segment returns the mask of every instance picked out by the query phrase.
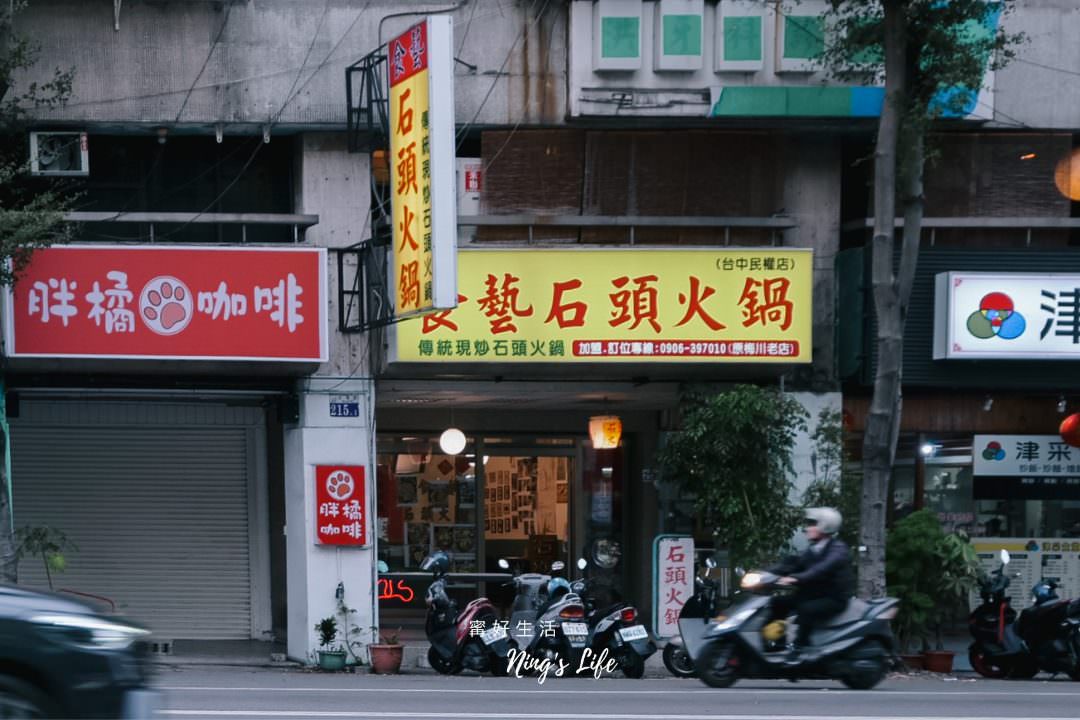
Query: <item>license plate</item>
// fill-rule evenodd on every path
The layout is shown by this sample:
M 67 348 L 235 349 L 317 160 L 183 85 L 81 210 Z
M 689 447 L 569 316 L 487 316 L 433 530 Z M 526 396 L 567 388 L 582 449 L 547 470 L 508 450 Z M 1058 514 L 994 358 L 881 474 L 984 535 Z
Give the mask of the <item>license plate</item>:
M 489 645 L 494 643 L 507 637 L 507 631 L 500 625 L 496 625 L 484 631 L 480 636 L 483 643 Z
M 562 624 L 563 633 L 568 636 L 588 636 L 588 627 L 586 623 L 576 623 L 568 622 Z
M 645 639 L 649 636 L 644 626 L 640 625 L 637 625 L 621 629 L 620 634 L 624 641 L 631 641 Z

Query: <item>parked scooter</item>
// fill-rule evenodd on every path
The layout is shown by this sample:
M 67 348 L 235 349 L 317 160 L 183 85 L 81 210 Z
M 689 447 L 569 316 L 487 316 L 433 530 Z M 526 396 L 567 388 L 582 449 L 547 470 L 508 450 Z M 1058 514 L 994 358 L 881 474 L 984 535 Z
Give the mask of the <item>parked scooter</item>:
M 1040 580 L 1033 588 L 1034 604 L 1017 615 L 1005 593 L 1011 581 L 1005 570 L 1011 559 L 1007 550 L 1000 552 L 1001 565 L 982 580 L 980 587 L 982 602 L 970 615 L 968 625 L 974 640 L 969 649 L 969 659 L 975 671 L 986 677 L 1028 679 L 1034 676 L 1041 670 L 1053 673 L 1065 673 L 1075 680 L 1080 680 L 1080 600 L 1063 600 L 1057 596 L 1055 582 Z
M 533 640 L 539 610 L 547 598 L 547 589 L 552 576 L 540 573 L 525 573 L 514 575 L 510 583 L 514 586 L 515 590 L 508 627 L 511 643 L 518 648 L 527 648 Z M 498 562 L 500 569 L 509 570 L 511 565 L 504 559 L 500 559 Z M 553 572 L 560 572 L 564 566 L 561 561 L 552 564 Z
M 618 663 L 620 669 L 626 677 L 636 679 L 644 676 L 645 662 L 656 650 L 656 645 L 645 626 L 638 621 L 637 608 L 621 600 L 605 607 L 596 607 L 594 598 L 589 594 L 588 580 L 582 579 L 573 582 L 570 589 L 584 599 L 586 618 L 589 629 L 588 646 L 594 659 L 601 658 L 604 652 Z M 589 563 L 582 557 L 577 563 L 578 569 L 584 571 Z
M 662 658 L 665 666 L 675 677 L 693 677 L 696 673 L 692 657 L 698 654 L 711 621 L 720 611 L 720 582 L 709 577 L 707 573 L 717 566 L 712 557 L 705 560 L 706 572 L 703 576 L 695 577 L 695 592 L 681 608 L 678 623 L 680 635 L 670 639 L 664 649 Z
M 778 589 L 779 576 L 769 572 L 757 571 L 742 575 L 741 586 L 746 592 L 710 625 L 697 652 L 690 654 L 699 678 L 711 687 L 728 688 L 740 678 L 836 678 L 852 689 L 870 689 L 884 678 L 894 643 L 889 621 L 897 615 L 898 602 L 894 597 L 867 601 L 852 598 L 843 612 L 823 623 L 812 632 L 805 659 L 796 665 L 787 664 L 783 642 L 766 640 L 763 631 L 771 622 L 771 592 Z
M 426 593 L 427 614 L 425 626 L 427 637 L 431 645 L 428 652 L 428 662 L 439 674 L 455 674 L 467 669 L 501 676 L 507 673 L 509 662 L 510 639 L 505 627 L 498 622 L 498 612 L 485 596 L 470 601 L 459 615 L 456 603 L 446 593 L 446 576 L 450 560 L 444 552 L 436 552 L 423 561 L 421 569 L 432 572 L 434 579 Z M 472 633 L 473 621 L 482 622 L 485 629 L 479 634 Z
M 581 597 L 573 591 L 569 582 L 559 575 L 566 567 L 560 560 L 552 564 L 552 575 L 529 573 L 514 576 L 512 581 L 516 589 L 509 627 L 512 642 L 532 657 L 542 661 L 546 660 L 559 665 L 560 661 L 572 673 L 579 667 L 582 654 L 588 643 L 589 629 L 585 621 L 585 609 Z M 505 560 L 499 560 L 500 568 L 510 568 Z

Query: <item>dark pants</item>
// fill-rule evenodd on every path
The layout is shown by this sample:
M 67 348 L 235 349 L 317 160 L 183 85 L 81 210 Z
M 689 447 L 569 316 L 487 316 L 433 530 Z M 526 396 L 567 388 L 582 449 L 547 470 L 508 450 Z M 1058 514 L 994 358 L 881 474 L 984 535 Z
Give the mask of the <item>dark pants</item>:
M 846 601 L 833 598 L 803 598 L 797 594 L 785 597 L 774 597 L 772 601 L 772 619 L 785 619 L 792 614 L 796 614 L 796 621 L 798 626 L 795 644 L 804 647 L 809 644 L 809 637 L 812 630 L 825 620 L 840 613 L 846 606 Z

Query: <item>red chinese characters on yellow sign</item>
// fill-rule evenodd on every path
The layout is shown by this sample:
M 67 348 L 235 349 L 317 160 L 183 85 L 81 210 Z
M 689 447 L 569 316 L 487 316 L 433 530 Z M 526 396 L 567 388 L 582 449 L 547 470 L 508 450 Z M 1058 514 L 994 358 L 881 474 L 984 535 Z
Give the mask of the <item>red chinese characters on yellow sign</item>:
M 757 250 L 653 251 L 529 250 L 459 252 L 458 308 L 400 324 L 396 346 L 398 360 L 574 362 L 606 360 L 718 360 L 810 362 L 812 271 L 811 253 L 805 250 L 763 249 Z
M 427 26 L 422 22 L 389 42 L 390 121 L 391 181 L 393 192 L 394 277 L 396 284 L 394 299 L 396 315 L 403 316 L 433 307 L 432 278 L 432 218 L 430 154 L 428 46 Z

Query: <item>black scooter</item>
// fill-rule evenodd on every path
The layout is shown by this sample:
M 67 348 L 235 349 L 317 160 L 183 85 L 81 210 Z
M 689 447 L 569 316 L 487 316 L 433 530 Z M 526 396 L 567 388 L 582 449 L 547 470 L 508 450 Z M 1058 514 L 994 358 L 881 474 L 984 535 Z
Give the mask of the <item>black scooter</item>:
M 740 678 L 815 678 L 838 679 L 851 689 L 871 689 L 884 678 L 895 645 L 889 622 L 898 613 L 898 602 L 894 597 L 867 601 L 852 598 L 843 612 L 823 623 L 811 633 L 806 657 L 797 665 L 787 664 L 784 643 L 766 640 L 763 632 L 771 619 L 771 591 L 778 589 L 779 576 L 769 572 L 756 571 L 743 574 L 740 585 L 745 592 L 710 625 L 696 654 L 690 654 L 699 678 L 707 685 L 718 688 L 730 687 Z
M 656 645 L 645 626 L 639 622 L 637 608 L 622 600 L 604 607 L 597 607 L 594 596 L 589 592 L 588 580 L 580 579 L 571 584 L 571 590 L 584 600 L 589 631 L 587 645 L 591 652 L 591 658 L 596 661 L 605 656 L 614 659 L 625 677 L 637 679 L 644 677 L 645 661 L 657 650 Z M 582 557 L 577 563 L 578 569 L 584 571 L 589 563 Z
M 969 629 L 973 638 L 969 651 L 969 660 L 974 670 L 985 677 L 1000 678 L 1031 679 L 1041 670 L 1052 673 L 1065 673 L 1075 680 L 1080 680 L 1080 600 L 1061 600 L 1054 591 L 1056 583 L 1043 581 L 1035 586 L 1046 584 L 1049 592 L 1040 600 L 1017 615 L 1005 593 L 1011 582 L 1005 570 L 1011 559 L 1007 550 L 1000 552 L 1001 565 L 980 581 L 982 603 L 969 615 Z
M 662 657 L 665 667 L 676 677 L 693 677 L 696 673 L 692 657 L 698 655 L 711 620 L 719 614 L 721 608 L 720 581 L 708 578 L 708 572 L 715 568 L 716 564 L 711 558 L 707 558 L 704 576 L 695 576 L 695 592 L 681 608 L 678 621 L 680 635 L 670 639 L 664 649 Z

